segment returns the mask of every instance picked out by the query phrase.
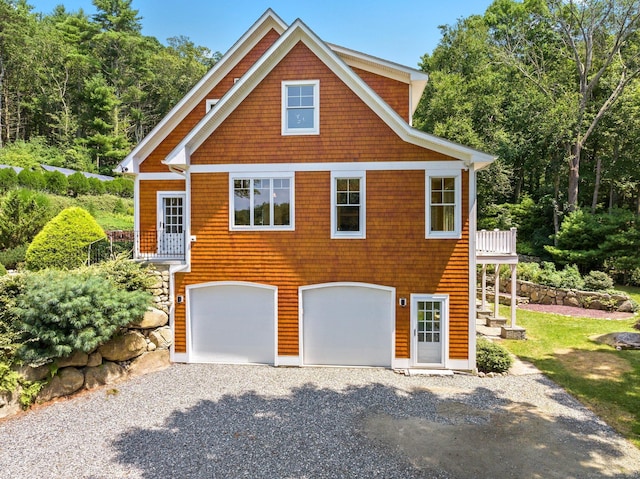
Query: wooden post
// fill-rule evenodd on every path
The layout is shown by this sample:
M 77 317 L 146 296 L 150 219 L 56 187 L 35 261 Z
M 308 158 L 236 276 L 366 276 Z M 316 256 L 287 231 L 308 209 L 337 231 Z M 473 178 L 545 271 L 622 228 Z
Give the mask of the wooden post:
M 494 290 L 495 296 L 494 317 L 497 318 L 499 317 L 499 285 L 500 281 L 499 279 L 500 269 L 500 265 L 496 263 L 495 268 L 495 280 L 494 284 L 495 292 Z
M 510 327 L 513 328 L 516 326 L 516 270 L 517 264 L 511 264 L 511 298 Z
M 486 264 L 482 264 L 482 282 L 481 286 L 482 290 L 481 295 L 481 307 L 482 311 L 486 311 L 487 309 L 486 298 L 486 272 L 487 266 Z

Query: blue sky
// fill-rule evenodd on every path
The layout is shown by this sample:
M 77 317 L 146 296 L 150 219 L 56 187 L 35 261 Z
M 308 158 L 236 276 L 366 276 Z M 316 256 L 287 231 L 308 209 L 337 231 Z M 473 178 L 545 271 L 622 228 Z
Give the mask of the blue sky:
M 132 5 L 142 17 L 143 34 L 153 36 L 164 42 L 168 37 L 183 35 L 188 37 L 195 43 L 223 53 L 262 15 L 267 8 L 272 8 L 288 25 L 299 17 L 323 40 L 412 67 L 416 67 L 423 53 L 431 53 L 440 40 L 439 25 L 453 25 L 460 18 L 476 14 L 483 14 L 492 0 L 330 0 L 307 2 L 294 2 L 290 0 L 133 0 Z M 50 13 L 56 5 L 63 4 L 69 12 L 82 8 L 88 15 L 96 12 L 90 0 L 28 0 L 36 12 Z

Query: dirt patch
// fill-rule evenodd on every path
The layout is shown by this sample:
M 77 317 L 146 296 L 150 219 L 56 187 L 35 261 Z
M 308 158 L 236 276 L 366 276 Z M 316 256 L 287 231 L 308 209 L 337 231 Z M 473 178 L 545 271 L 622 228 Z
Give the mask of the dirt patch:
M 531 311 L 556 314 L 568 316 L 598 319 L 622 320 L 632 318 L 635 313 L 628 313 L 607 311 L 560 305 L 554 305 L 532 304 L 520 304 L 517 308 Z
M 623 373 L 631 372 L 632 368 L 626 360 L 621 358 L 616 355 L 603 352 L 593 351 L 584 351 L 569 349 L 556 349 L 554 352 L 564 367 L 577 373 L 581 376 L 593 380 L 604 380 L 618 382 L 622 381 L 621 377 Z

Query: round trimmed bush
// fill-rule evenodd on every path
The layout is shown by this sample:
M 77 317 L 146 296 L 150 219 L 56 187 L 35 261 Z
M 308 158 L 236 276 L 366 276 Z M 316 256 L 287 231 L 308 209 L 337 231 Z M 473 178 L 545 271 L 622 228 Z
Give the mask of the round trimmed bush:
M 30 270 L 39 270 L 47 268 L 66 269 L 71 269 L 79 267 L 86 263 L 89 245 L 95 241 L 105 237 L 105 233 L 92 216 L 84 209 L 77 207 L 72 207 L 64 210 L 51 220 L 34 239 L 27 250 L 25 260 L 25 267 Z
M 613 288 L 613 282 L 612 278 L 608 276 L 605 272 L 595 270 L 590 272 L 584 276 L 584 289 L 588 291 L 605 291 Z
M 508 371 L 513 363 L 513 359 L 507 350 L 501 346 L 484 338 L 479 338 L 476 347 L 476 357 L 477 367 L 480 372 L 487 373 L 491 372 L 502 373 Z

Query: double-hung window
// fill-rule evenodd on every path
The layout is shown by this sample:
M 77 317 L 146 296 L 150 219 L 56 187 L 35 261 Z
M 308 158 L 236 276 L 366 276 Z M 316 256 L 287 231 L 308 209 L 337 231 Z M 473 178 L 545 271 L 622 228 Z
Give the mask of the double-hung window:
M 364 172 L 333 172 L 331 180 L 332 182 L 332 211 L 331 215 L 332 231 L 332 238 L 365 238 L 366 232 L 366 207 L 365 194 L 366 178 Z
M 282 82 L 282 135 L 307 135 L 319 133 L 319 80 L 310 80 L 308 81 L 288 81 Z
M 454 172 L 439 172 L 431 174 L 429 172 L 426 177 L 426 184 L 427 188 L 426 195 L 427 200 L 426 211 L 426 238 L 459 238 L 461 234 L 461 171 Z
M 230 176 L 230 230 L 294 230 L 294 178 L 292 174 L 275 176 L 265 175 L 254 175 Z

